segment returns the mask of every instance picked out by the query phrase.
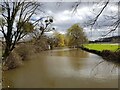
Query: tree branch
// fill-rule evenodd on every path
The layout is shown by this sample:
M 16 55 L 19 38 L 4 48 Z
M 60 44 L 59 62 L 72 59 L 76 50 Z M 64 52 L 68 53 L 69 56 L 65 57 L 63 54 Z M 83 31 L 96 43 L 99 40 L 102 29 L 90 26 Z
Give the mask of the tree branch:
M 92 24 L 91 25 L 91 31 L 93 27 L 102 13 L 107 6 L 109 2 L 109 0 L 108 0 L 101 10 L 95 18 Z

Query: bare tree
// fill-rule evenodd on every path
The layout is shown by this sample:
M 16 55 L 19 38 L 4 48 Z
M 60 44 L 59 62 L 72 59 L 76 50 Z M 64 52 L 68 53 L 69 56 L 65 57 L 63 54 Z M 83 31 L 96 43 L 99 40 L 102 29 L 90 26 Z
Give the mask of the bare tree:
M 20 39 L 24 38 L 29 32 L 26 32 L 24 26 L 28 25 L 31 26 L 33 25 L 30 22 L 31 19 L 34 14 L 36 14 L 36 11 L 41 4 L 39 4 L 36 2 L 27 2 L 24 0 L 22 0 L 17 2 L 13 2 L 5 1 L 0 4 L 0 5 L 2 8 L 2 22 L 0 24 L 1 27 L 0 30 L 2 33 L 5 39 L 5 50 L 2 56 L 3 58 L 3 62 L 6 62 L 6 60 L 9 55 L 13 50 L 14 49 L 16 44 L 20 41 Z M 29 29 L 31 29 L 30 27 Z
M 46 16 L 48 17 L 43 17 L 38 20 L 35 22 L 34 23 L 35 27 L 36 25 L 36 30 L 33 31 L 33 33 L 31 33 L 31 36 L 37 40 L 41 40 L 40 39 L 45 32 L 49 32 L 54 30 L 56 29 L 52 27 L 53 19 L 53 17 L 51 16 Z
M 91 29 L 92 30 L 95 24 L 99 24 L 97 22 L 99 18 L 103 13 L 105 10 L 107 6 L 111 4 L 110 0 L 106 0 L 108 1 L 98 2 L 93 3 L 93 5 L 96 4 L 101 4 L 102 2 L 103 7 L 102 7 L 100 11 L 99 9 L 99 11 L 93 19 L 89 20 L 88 21 L 87 26 L 91 26 L 90 30 Z M 104 18 L 107 20 L 112 20 L 115 22 L 111 25 L 106 25 L 109 27 L 111 27 L 111 29 L 105 34 L 102 36 L 106 36 L 117 29 L 119 27 L 120 23 L 120 19 L 119 15 L 111 15 L 113 14 L 109 15 L 104 15 Z M 72 5 L 73 9 L 74 14 L 75 13 L 80 5 L 80 2 L 77 2 L 73 3 L 73 7 Z M 119 7 L 120 3 L 120 2 L 117 2 Z M 119 9 L 118 12 L 117 14 L 119 13 Z M 91 1 L 91 3 L 92 3 L 92 2 Z M 117 18 L 116 19 L 116 17 L 117 17 Z

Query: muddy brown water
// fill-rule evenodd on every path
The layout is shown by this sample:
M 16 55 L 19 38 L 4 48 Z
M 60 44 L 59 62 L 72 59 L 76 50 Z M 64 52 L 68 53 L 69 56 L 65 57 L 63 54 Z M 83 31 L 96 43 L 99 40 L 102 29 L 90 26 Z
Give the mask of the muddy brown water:
M 106 61 L 102 62 L 103 60 L 101 57 L 94 54 L 89 53 L 81 50 L 64 48 L 62 49 L 58 49 L 49 51 L 45 51 L 39 54 L 32 56 L 31 54 L 31 60 L 27 61 L 25 61 L 23 65 L 21 67 L 11 70 L 3 72 L 3 79 L 4 77 L 3 87 L 18 88 L 117 88 L 118 86 L 118 67 L 111 63 Z

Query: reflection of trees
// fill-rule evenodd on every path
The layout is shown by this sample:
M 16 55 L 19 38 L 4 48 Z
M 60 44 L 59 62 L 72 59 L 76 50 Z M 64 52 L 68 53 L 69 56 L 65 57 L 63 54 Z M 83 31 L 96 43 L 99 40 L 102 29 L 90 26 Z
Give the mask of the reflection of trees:
M 31 59 L 30 63 L 29 60 L 24 67 L 25 68 L 18 68 L 18 70 L 13 70 L 12 72 L 10 71 L 5 71 L 5 73 L 3 73 L 3 81 L 2 85 L 5 89 L 6 88 L 9 86 L 11 88 L 21 87 L 22 86 L 23 88 L 28 87 L 26 88 L 30 87 L 29 88 L 35 87 L 37 88 L 41 87 L 50 86 L 51 83 L 54 83 L 54 81 L 50 76 L 51 72 L 50 74 L 50 69 L 47 67 L 51 67 L 47 65 L 49 65 L 49 60 L 48 62 L 49 58 L 47 61 L 47 57 L 43 56 L 43 54 L 39 54 L 41 55 L 32 56 L 34 57 L 30 58 L 34 60 L 32 61 Z
M 84 58 L 88 57 L 88 53 L 79 49 L 73 49 L 75 50 L 70 50 L 69 52 L 69 56 L 78 58 L 78 56 L 80 60 L 80 58 Z
M 101 60 L 94 65 L 93 66 L 91 69 L 90 74 L 94 76 L 99 78 L 100 76 L 107 77 L 114 74 L 115 75 L 116 74 L 117 76 L 118 66 L 117 65 L 109 62 L 103 61 L 105 60 Z
M 71 58 L 70 60 L 71 68 L 77 71 L 81 69 L 80 68 L 83 66 L 80 62 L 79 59 L 77 59 Z
M 54 51 L 52 54 L 56 56 L 65 56 L 66 52 L 67 51 L 61 51 L 57 50 L 59 51 Z
M 69 61 L 68 61 L 70 64 L 71 68 L 73 68 L 75 70 L 79 70 L 81 68 L 82 64 L 80 63 L 84 60 L 83 59 L 88 57 L 88 53 L 83 51 L 79 49 L 72 49 L 68 50 L 64 50 L 58 51 L 60 50 L 56 51 L 55 51 L 51 54 L 54 56 L 59 56 L 63 57 L 61 56 L 65 57 L 63 56 L 67 57 Z
M 73 51 L 69 52 L 69 55 L 72 57 L 69 57 L 69 62 L 71 66 L 71 68 L 72 68 L 77 71 L 81 69 L 80 68 L 84 66 L 82 62 L 84 62 L 84 58 L 87 58 L 88 57 L 88 53 L 85 52 L 80 50 L 73 50 L 75 51 L 71 50 Z

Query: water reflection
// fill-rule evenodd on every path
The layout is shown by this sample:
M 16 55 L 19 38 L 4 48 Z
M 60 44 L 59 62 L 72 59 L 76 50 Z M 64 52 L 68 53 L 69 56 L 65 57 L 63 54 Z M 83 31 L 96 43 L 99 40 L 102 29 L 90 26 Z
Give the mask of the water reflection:
M 89 54 L 85 52 L 80 50 L 79 48 L 78 50 L 76 50 L 69 52 L 71 55 L 69 55 L 74 57 L 69 57 L 69 62 L 71 66 L 71 69 L 73 69 L 77 71 L 81 70 L 80 69 L 80 67 L 81 69 L 84 64 L 82 64 L 86 62 L 85 61 L 84 59 L 90 57 L 87 55 Z M 81 58 L 76 57 L 79 56 Z
M 86 88 L 86 87 L 90 88 L 111 87 L 113 88 L 118 86 L 118 80 L 117 76 L 118 74 L 116 66 L 113 73 L 109 71 L 113 68 L 113 64 L 106 62 L 104 62 L 95 67 L 97 63 L 98 63 L 103 60 L 102 58 L 96 55 L 85 52 L 80 50 L 75 49 L 71 49 L 65 48 L 67 49 L 60 49 L 49 51 L 45 51 L 35 56 L 31 56 L 31 60 L 23 62 L 25 63 L 25 64 L 19 68 L 12 70 L 4 72 L 3 75 L 5 79 L 4 84 L 3 86 L 6 87 L 9 85 L 10 87 L 21 88 L 57 88 L 61 87 L 65 88 L 66 87 L 71 88 L 75 87 L 82 88 Z

